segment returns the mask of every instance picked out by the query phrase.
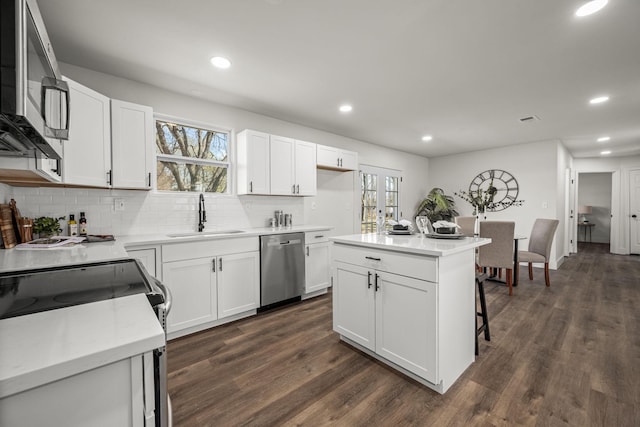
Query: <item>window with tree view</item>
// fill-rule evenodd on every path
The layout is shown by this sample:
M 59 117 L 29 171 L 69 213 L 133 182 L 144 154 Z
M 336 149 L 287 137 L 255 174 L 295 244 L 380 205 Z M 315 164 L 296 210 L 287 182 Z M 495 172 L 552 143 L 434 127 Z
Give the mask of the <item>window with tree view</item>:
M 167 191 L 182 191 L 226 193 L 228 188 L 229 150 L 229 131 L 204 128 L 157 119 L 156 124 L 157 180 L 157 189 Z

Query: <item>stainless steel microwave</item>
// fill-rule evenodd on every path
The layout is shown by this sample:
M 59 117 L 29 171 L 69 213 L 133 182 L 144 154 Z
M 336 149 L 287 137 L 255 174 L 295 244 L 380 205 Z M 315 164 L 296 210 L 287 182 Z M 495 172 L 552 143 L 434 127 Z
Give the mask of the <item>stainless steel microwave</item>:
M 69 90 L 67 84 L 62 79 L 36 0 L 2 0 L 0 19 L 0 59 L 2 66 L 0 70 L 0 156 L 25 157 L 43 159 L 60 159 L 62 155 L 62 140 L 68 139 L 69 119 Z

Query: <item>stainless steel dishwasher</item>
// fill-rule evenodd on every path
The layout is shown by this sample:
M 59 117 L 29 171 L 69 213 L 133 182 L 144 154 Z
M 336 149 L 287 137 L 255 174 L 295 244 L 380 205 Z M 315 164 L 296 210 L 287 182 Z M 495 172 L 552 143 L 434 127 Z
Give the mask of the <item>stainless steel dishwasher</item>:
M 304 291 L 305 279 L 305 263 L 304 248 L 305 244 L 304 233 L 287 233 L 285 234 L 266 235 L 260 237 L 261 275 L 261 308 L 275 305 L 282 302 L 294 299 L 299 299 Z

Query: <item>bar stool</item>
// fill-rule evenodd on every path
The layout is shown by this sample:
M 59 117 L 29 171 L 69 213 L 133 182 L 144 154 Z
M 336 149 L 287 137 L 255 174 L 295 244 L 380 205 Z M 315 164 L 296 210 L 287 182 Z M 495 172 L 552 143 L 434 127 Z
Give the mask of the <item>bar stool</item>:
M 489 276 L 485 273 L 480 273 L 478 272 L 475 279 L 478 289 L 480 299 L 480 303 L 481 311 L 479 312 L 476 311 L 475 322 L 476 329 L 475 344 L 475 353 L 476 357 L 479 353 L 478 346 L 478 337 L 483 331 L 484 333 L 485 340 L 490 341 L 490 333 L 484 289 L 484 282 Z M 483 323 L 479 328 L 478 326 L 478 316 L 482 317 Z M 477 310 L 474 306 L 474 311 Z

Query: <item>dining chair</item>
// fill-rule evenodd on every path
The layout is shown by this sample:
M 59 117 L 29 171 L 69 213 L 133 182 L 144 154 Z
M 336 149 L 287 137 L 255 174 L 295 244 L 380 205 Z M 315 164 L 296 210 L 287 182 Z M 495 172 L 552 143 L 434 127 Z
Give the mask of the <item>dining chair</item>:
M 534 223 L 529 240 L 528 246 L 528 250 L 524 251 L 518 251 L 518 262 L 528 262 L 529 279 L 533 281 L 533 263 L 544 263 L 545 279 L 546 288 L 550 286 L 549 269 L 549 260 L 552 242 L 560 220 L 537 218 Z
M 458 216 L 454 218 L 455 223 L 460 226 L 460 232 L 466 236 L 470 237 L 474 237 L 475 233 L 475 227 L 476 217 L 472 216 Z
M 480 237 L 489 238 L 492 240 L 490 244 L 478 247 L 478 265 L 484 269 L 491 268 L 499 269 L 504 268 L 506 271 L 506 283 L 509 288 L 509 295 L 512 296 L 513 280 L 514 254 L 514 238 L 515 222 L 509 221 L 481 221 L 479 231 Z

